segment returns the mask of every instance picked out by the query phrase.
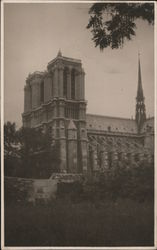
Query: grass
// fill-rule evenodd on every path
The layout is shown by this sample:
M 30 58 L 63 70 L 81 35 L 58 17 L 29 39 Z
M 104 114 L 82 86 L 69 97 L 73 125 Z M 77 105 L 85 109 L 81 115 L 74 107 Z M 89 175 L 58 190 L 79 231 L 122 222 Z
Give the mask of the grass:
M 154 215 L 153 202 L 149 201 L 141 203 L 130 199 L 118 199 L 117 201 L 107 200 L 94 202 L 88 201 L 82 201 L 78 203 L 71 201 L 70 199 L 60 198 L 47 205 L 40 205 L 34 206 L 18 204 L 8 204 L 5 208 L 5 246 L 153 246 L 154 242 Z

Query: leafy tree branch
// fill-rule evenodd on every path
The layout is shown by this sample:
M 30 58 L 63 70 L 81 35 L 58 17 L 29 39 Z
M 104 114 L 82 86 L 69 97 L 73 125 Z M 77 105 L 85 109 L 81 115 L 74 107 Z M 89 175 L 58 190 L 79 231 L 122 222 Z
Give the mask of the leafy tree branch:
M 92 40 L 94 41 L 95 47 L 99 47 L 101 51 L 105 48 L 110 47 L 113 49 L 117 49 L 123 46 L 126 40 L 131 40 L 136 34 L 135 29 L 136 31 L 136 20 L 139 19 L 146 21 L 151 25 L 155 24 L 154 23 L 154 3 L 96 3 L 92 5 L 89 11 L 90 16 L 88 26 L 87 24 L 87 29 L 90 29 L 92 34 Z

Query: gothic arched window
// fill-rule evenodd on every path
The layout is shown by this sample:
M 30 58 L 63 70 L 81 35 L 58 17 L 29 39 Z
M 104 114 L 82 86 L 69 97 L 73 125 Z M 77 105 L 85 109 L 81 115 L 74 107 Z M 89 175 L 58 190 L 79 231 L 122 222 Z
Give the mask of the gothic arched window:
M 108 126 L 108 130 L 110 133 L 111 129 L 111 126 Z
M 112 152 L 109 151 L 108 154 L 108 161 L 109 167 L 112 167 Z
M 71 98 L 74 99 L 75 99 L 75 69 L 72 69 L 71 74 Z
M 137 152 L 134 156 L 134 159 L 136 162 L 139 161 L 139 154 Z
M 63 74 L 63 96 L 67 98 L 67 78 L 68 70 L 69 69 L 65 68 Z
M 118 152 L 118 160 L 121 161 L 122 159 L 122 153 L 120 152 Z
M 52 97 L 54 94 L 54 73 L 52 71 L 52 79 L 51 92 Z
M 42 81 L 40 87 L 40 102 L 43 103 L 44 101 L 44 81 Z
M 32 87 L 30 85 L 30 107 L 32 110 Z

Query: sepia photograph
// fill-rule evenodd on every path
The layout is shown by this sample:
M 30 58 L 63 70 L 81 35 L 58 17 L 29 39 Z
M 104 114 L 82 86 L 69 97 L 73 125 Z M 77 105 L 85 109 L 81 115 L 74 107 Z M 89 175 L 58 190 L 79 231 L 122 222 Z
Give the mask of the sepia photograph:
M 127 249 L 131 247 L 142 249 L 156 249 L 155 210 L 155 108 L 155 15 L 156 1 L 150 1 L 13 1 L 2 0 L 1 5 L 1 116 L 2 210 L 2 249 L 24 249 L 36 247 L 36 249 L 78 248 Z

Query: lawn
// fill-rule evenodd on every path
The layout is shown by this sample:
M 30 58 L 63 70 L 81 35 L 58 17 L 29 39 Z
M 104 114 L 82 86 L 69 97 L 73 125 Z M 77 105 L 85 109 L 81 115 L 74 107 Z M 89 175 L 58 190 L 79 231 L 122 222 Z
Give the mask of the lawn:
M 16 204 L 12 203 L 5 206 L 5 246 L 153 246 L 154 242 L 154 207 L 152 201 L 139 202 L 132 199 L 120 198 L 115 201 L 108 199 L 101 201 L 82 201 L 76 202 L 66 198 L 60 198 L 53 201 L 48 205 L 40 205 L 33 206 L 25 204 Z

